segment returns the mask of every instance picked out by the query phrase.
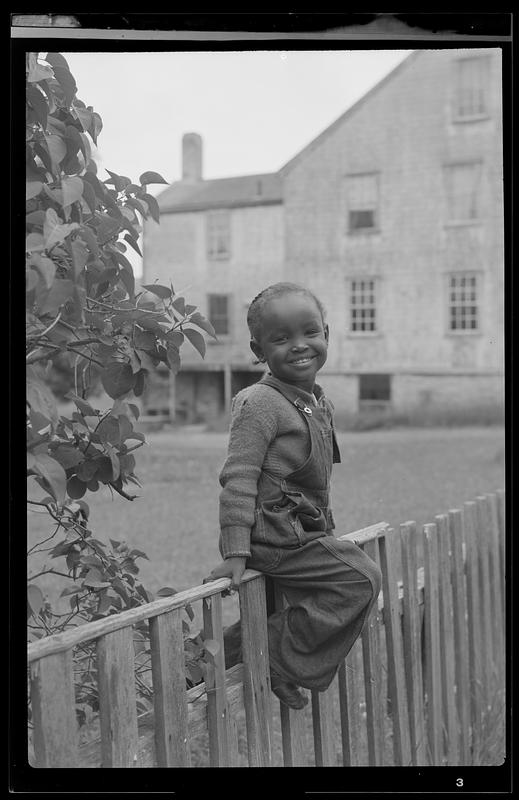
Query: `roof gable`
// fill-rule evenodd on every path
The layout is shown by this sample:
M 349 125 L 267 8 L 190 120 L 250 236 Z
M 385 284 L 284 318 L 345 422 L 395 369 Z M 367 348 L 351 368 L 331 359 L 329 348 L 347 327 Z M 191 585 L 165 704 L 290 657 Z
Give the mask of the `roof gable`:
M 348 119 L 356 113 L 358 109 L 366 103 L 400 72 L 408 67 L 412 61 L 421 55 L 421 51 L 415 49 L 409 56 L 402 61 L 358 100 L 325 129 L 305 147 L 285 164 L 279 171 L 281 178 L 308 155 Z

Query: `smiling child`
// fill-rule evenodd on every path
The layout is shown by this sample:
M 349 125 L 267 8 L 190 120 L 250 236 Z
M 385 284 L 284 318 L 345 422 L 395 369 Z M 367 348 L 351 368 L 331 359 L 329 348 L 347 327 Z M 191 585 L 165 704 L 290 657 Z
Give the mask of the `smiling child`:
M 262 571 L 278 586 L 289 605 L 267 617 L 272 691 L 291 708 L 302 708 L 309 700 L 299 687 L 323 691 L 330 685 L 338 667 L 361 632 L 380 590 L 380 568 L 354 543 L 336 539 L 330 500 L 330 479 L 333 462 L 341 461 L 332 422 L 333 406 L 314 379 L 326 361 L 329 335 L 323 305 L 307 288 L 291 283 L 278 283 L 263 290 L 250 304 L 247 320 L 251 336 L 250 346 L 258 361 L 268 365 L 268 372 L 255 384 L 239 392 L 234 399 L 227 457 L 220 475 L 220 551 L 224 560 L 207 578 L 231 577 L 233 588 L 238 586 L 246 567 Z

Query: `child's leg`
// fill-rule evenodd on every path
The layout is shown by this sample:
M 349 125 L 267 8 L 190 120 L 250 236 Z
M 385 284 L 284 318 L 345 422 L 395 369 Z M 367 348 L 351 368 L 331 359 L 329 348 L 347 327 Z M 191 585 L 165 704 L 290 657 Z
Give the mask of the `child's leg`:
M 381 578 L 378 566 L 351 542 L 337 540 L 332 536 L 327 536 L 292 550 L 284 550 L 279 564 L 268 571 L 287 598 L 288 607 L 271 615 L 268 620 L 270 664 L 275 673 L 287 680 L 310 689 L 324 690 L 330 685 L 339 664 L 349 651 L 360 633 L 380 590 Z

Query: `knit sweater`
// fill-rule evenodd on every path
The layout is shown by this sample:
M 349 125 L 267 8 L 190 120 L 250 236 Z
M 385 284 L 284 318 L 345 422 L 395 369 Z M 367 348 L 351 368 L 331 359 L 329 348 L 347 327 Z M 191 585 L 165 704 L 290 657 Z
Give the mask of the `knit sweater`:
M 281 479 L 302 466 L 310 452 L 310 440 L 307 425 L 300 413 L 280 392 L 268 385 L 257 383 L 240 391 L 233 400 L 231 411 L 231 424 L 227 457 L 220 474 L 221 493 L 219 506 L 220 514 L 220 548 L 223 557 L 250 556 L 250 533 L 254 523 L 258 482 L 262 469 L 274 476 Z M 293 392 L 309 405 L 323 404 L 325 400 L 320 387 L 316 385 L 315 390 L 318 400 L 314 395 L 274 379 L 281 385 Z

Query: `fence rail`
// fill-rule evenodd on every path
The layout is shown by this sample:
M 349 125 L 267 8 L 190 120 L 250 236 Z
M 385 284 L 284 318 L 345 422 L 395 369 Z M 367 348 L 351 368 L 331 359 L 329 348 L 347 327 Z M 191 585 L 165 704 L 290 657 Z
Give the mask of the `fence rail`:
M 276 729 L 269 676 L 265 576 L 247 569 L 239 590 L 243 661 L 226 671 L 224 658 L 222 596 L 230 585 L 230 579 L 220 579 L 30 644 L 28 648 L 35 767 L 150 767 L 191 766 L 193 741 L 202 734 L 207 736 L 210 766 L 239 766 L 245 757 L 237 737 L 244 717 L 247 763 L 251 766 L 274 766 L 277 736 L 281 740 L 279 761 L 283 765 L 465 765 L 478 763 L 491 717 L 504 697 L 505 661 L 505 539 L 504 492 L 498 491 L 472 500 L 418 529 L 414 522 L 403 523 L 396 531 L 383 522 L 341 537 L 355 542 L 382 567 L 383 589 L 361 636 L 339 668 L 336 678 L 327 692 L 311 691 L 311 704 L 303 713 L 279 704 Z M 72 653 L 76 646 L 95 641 L 99 701 L 99 736 L 80 745 L 75 708 Z M 197 600 L 202 602 L 204 637 L 219 644 L 207 654 L 208 664 L 204 683 L 186 690 L 182 611 Z M 149 624 L 154 711 L 138 715 L 135 690 L 133 628 L 146 620 Z M 278 594 L 277 607 L 284 601 Z

